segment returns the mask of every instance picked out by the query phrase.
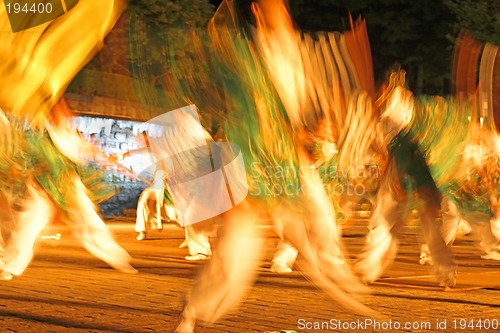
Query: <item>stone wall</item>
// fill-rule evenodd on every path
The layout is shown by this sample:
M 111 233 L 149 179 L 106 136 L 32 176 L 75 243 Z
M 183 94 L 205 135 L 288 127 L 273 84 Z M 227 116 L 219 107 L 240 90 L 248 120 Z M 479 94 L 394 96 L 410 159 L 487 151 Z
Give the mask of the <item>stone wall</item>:
M 101 150 L 108 155 L 124 154 L 144 147 L 143 133 L 154 136 L 154 128 L 145 122 L 153 117 L 171 111 L 134 102 L 93 96 L 89 96 L 67 93 L 65 98 L 70 108 L 75 114 L 75 125 L 85 138 L 92 142 Z M 136 209 L 139 195 L 147 185 L 137 176 L 146 167 L 151 164 L 150 156 L 146 153 L 133 155 L 122 160 L 115 164 L 111 164 L 106 167 L 106 182 L 117 189 L 117 194 L 112 197 L 101 205 L 102 212 L 106 216 L 114 216 L 131 215 L 131 211 Z M 206 113 L 201 119 L 203 126 L 212 132 L 212 118 Z M 147 172 L 144 176 L 148 181 Z
M 106 118 L 84 117 L 75 117 L 75 125 L 84 137 L 106 154 L 111 155 L 123 154 L 131 150 L 137 149 L 139 145 L 137 137 L 141 135 L 142 131 L 147 130 L 147 125 L 143 123 Z M 101 211 L 105 217 L 116 216 L 130 215 L 130 211 L 136 209 L 139 195 L 146 186 L 134 173 L 139 172 L 137 164 L 127 159 L 124 159 L 107 165 L 104 180 L 111 187 L 115 188 L 116 194 L 100 205 Z

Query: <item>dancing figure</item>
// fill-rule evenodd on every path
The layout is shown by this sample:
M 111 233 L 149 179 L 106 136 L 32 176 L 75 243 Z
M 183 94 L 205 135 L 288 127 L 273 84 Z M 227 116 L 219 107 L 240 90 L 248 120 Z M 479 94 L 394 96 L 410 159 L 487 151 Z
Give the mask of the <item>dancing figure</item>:
M 14 276 L 22 274 L 32 259 L 34 244 L 41 230 L 59 211 L 76 237 L 89 252 L 119 270 L 126 272 L 137 272 L 130 264 L 130 256 L 114 239 L 96 210 L 90 187 L 86 186 L 80 168 L 86 165 L 95 153 L 94 147 L 85 142 L 73 126 L 70 111 L 61 99 L 67 86 L 78 72 L 96 53 L 107 35 L 125 8 L 125 2 L 120 0 L 103 1 L 95 0 L 82 0 L 69 12 L 39 26 L 12 34 L 8 33 L 10 24 L 6 11 L 0 11 L 0 27 L 5 33 L 0 36 L 0 77 L 6 82 L 0 90 L 0 104 L 8 122 L 3 123 L 4 127 L 17 128 L 18 150 L 24 160 L 18 180 L 15 187 L 3 186 L 2 191 L 15 194 L 12 224 L 9 230 L 11 234 L 4 248 L 2 279 L 9 280 Z M 8 164 L 13 171 L 18 169 L 17 158 L 8 142 L 3 164 Z
M 322 86 L 323 82 L 314 87 L 306 82 L 314 75 L 306 70 L 318 53 L 304 54 L 308 40 L 303 41 L 295 30 L 283 1 L 272 1 L 255 2 L 252 7 L 257 23 L 257 28 L 251 38 L 238 16 L 238 2 L 224 1 L 209 25 L 209 45 L 205 47 L 196 39 L 193 44 L 198 52 L 198 67 L 189 77 L 200 80 L 193 85 L 179 84 L 180 90 L 199 106 L 219 113 L 224 120 L 224 132 L 229 142 L 236 144 L 241 149 L 247 175 L 238 181 L 249 183 L 249 197 L 222 215 L 222 232 L 217 239 L 217 250 L 198 277 L 187 299 L 175 332 L 193 332 L 196 320 L 214 322 L 237 305 L 256 276 L 255 267 L 262 254 L 263 242 L 257 227 L 262 216 L 268 217 L 280 239 L 294 247 L 305 259 L 301 270 L 319 287 L 340 304 L 355 312 L 373 316 L 379 315 L 355 299 L 355 295 L 368 292 L 351 271 L 344 257 L 332 201 L 326 191 L 322 178 L 306 145 L 310 137 L 309 128 L 314 128 L 321 116 L 314 113 L 310 96 L 321 96 L 316 89 L 328 90 L 332 85 L 339 88 L 333 80 Z M 347 106 L 356 109 L 355 105 L 365 105 L 367 98 L 365 93 L 349 91 L 336 96 L 340 109 L 322 104 L 323 109 L 316 109 L 318 113 L 344 112 Z M 357 138 L 350 134 L 342 141 L 351 142 Z M 348 61 L 340 56 L 336 60 L 345 65 Z M 188 74 L 179 69 L 179 78 Z M 282 43 L 289 40 L 289 50 Z M 343 158 L 348 161 L 351 156 L 347 154 Z M 349 83 L 351 77 L 342 77 Z
M 33 248 L 40 233 L 48 223 L 56 217 L 58 211 L 62 213 L 60 217 L 70 228 L 73 234 L 90 253 L 122 272 L 131 273 L 137 272 L 130 264 L 131 257 L 114 239 L 111 232 L 97 212 L 96 203 L 91 199 L 94 195 L 85 184 L 79 172 L 79 166 L 84 166 L 93 155 L 107 160 L 106 156 L 84 140 L 75 129 L 71 127 L 71 118 L 64 100 L 61 100 L 54 108 L 50 116 L 46 131 L 26 130 L 24 134 L 26 138 L 24 155 L 28 162 L 23 181 L 25 183 L 24 198 L 16 204 L 21 207 L 15 214 L 15 221 L 9 240 L 4 249 L 2 276 L 7 280 L 22 274 L 28 266 L 33 256 Z M 95 197 L 103 197 L 102 193 L 95 193 Z
M 381 99 L 386 105 L 381 124 L 389 144 L 390 158 L 381 187 L 378 192 L 376 206 L 371 218 L 367 244 L 357 267 L 366 282 L 374 282 L 395 258 L 400 230 L 412 207 L 418 208 L 426 243 L 422 263 L 431 263 L 439 284 L 449 288 L 455 284 L 455 263 L 449 246 L 452 242 L 459 217 L 484 226 L 482 246 L 486 252 L 483 257 L 492 258 L 497 249 L 499 239 L 498 226 L 498 194 L 500 189 L 497 175 L 500 169 L 497 140 L 492 109 L 483 107 L 478 111 L 478 90 L 476 86 L 476 64 L 481 46 L 465 34 L 458 37 L 454 71 L 457 96 L 451 98 L 435 97 L 428 98 L 422 97 L 414 101 L 407 97 L 412 95 L 403 88 L 404 76 L 393 73 L 386 98 Z M 483 65 L 492 61 L 491 52 L 485 50 L 481 67 L 490 68 L 481 71 L 480 80 L 484 90 L 491 92 L 491 66 Z M 491 94 L 483 97 L 486 106 L 491 105 Z M 402 98 L 407 100 L 406 105 L 392 102 Z M 438 218 L 442 205 L 443 209 L 442 220 Z M 397 109 L 390 105 L 401 105 Z
M 171 199 L 169 201 L 168 191 L 165 184 L 165 174 L 160 170 L 156 170 L 153 176 L 153 184 L 142 191 L 138 201 L 136 218 L 135 231 L 139 233 L 136 240 L 143 240 L 147 238 L 147 230 L 148 226 L 152 229 L 162 230 L 163 228 L 162 220 L 163 210 L 165 210 L 167 219 L 175 222 L 176 216 L 175 208 L 173 207 Z

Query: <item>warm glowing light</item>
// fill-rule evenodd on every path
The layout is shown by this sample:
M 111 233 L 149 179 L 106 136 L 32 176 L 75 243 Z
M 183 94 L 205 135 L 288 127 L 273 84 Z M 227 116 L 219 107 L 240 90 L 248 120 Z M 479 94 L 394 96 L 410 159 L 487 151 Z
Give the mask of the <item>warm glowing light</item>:
M 72 10 L 56 19 L 33 28 L 15 33 L 12 32 L 5 7 L 0 5 L 0 75 L 4 83 L 0 93 L 0 105 L 4 111 L 11 112 L 19 117 L 27 118 L 31 123 L 40 126 L 46 116 L 62 95 L 66 87 L 85 64 L 92 58 L 102 45 L 104 38 L 125 8 L 125 1 L 119 0 L 81 0 Z

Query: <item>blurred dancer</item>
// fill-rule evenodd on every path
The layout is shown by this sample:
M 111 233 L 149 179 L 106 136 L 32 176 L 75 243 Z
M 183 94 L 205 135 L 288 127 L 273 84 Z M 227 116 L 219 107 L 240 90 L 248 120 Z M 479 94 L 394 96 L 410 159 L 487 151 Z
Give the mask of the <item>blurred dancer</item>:
M 55 217 L 58 210 L 62 212 L 61 218 L 68 224 L 73 234 L 89 252 L 119 271 L 130 273 L 138 272 L 129 264 L 131 257 L 123 248 L 116 243 L 109 229 L 97 212 L 89 190 L 84 184 L 78 172 L 78 166 L 83 166 L 94 156 L 98 156 L 101 163 L 108 158 L 101 152 L 96 151 L 95 147 L 86 142 L 72 126 L 69 110 L 62 99 L 54 108 L 49 119 L 46 132 L 36 131 L 26 131 L 26 155 L 29 162 L 25 184 L 25 197 L 22 203 L 20 211 L 16 214 L 14 227 L 10 238 L 4 249 L 4 254 L 1 277 L 5 280 L 10 280 L 14 276 L 19 276 L 25 271 L 33 256 L 33 248 L 40 233 L 47 224 Z
M 472 230 L 470 224 L 465 220 L 460 217 L 457 206 L 451 200 L 446 197 L 443 197 L 441 205 L 441 227 L 440 227 L 443 239 L 448 246 L 452 245 L 456 238 L 470 234 L 471 230 Z M 432 260 L 429 248 L 427 244 L 423 244 L 421 247 L 419 263 L 423 265 L 428 264 L 432 264 Z
M 375 207 L 370 220 L 370 231 L 367 237 L 367 243 L 357 267 L 362 277 L 366 282 L 371 283 L 381 276 L 384 270 L 394 259 L 397 253 L 401 228 L 407 220 L 412 209 L 414 200 L 420 200 L 417 204 L 420 221 L 424 236 L 432 254 L 434 274 L 441 285 L 446 286 L 453 286 L 455 282 L 455 266 L 451 252 L 442 237 L 436 220 L 439 215 L 442 197 L 427 163 L 426 157 L 421 148 L 426 143 L 420 143 L 417 128 L 423 125 L 416 120 L 414 101 L 410 93 L 403 88 L 404 78 L 404 72 L 391 74 L 388 93 L 384 102 L 386 106 L 382 118 L 382 126 L 385 137 L 384 141 L 388 143 L 390 153 L 389 158 L 389 163 L 384 174 L 375 202 Z M 423 111 L 422 118 L 430 117 L 427 113 L 439 110 L 446 121 L 447 104 L 439 99 L 419 108 Z M 435 126 L 443 126 L 437 117 Z M 457 124 L 457 134 L 460 128 Z M 427 140 L 432 141 L 428 135 Z
M 336 143 L 337 139 L 331 128 L 329 123 L 324 118 L 319 121 L 314 130 L 308 133 L 307 138 L 303 143 L 310 156 L 313 166 L 319 173 L 325 189 L 336 211 L 340 210 L 339 201 L 348 194 L 343 191 L 348 185 L 349 180 L 341 176 L 338 167 L 338 151 Z M 280 239 L 278 243 L 277 249 L 272 261 L 271 271 L 278 273 L 287 273 L 291 272 L 298 255 L 297 249 L 287 242 Z M 275 212 L 271 214 L 273 221 L 273 225 L 280 226 L 283 222 L 280 221 L 289 214 L 284 215 L 280 212 Z M 339 250 L 335 253 L 331 254 L 337 257 L 332 257 L 332 262 L 341 265 L 345 263 L 342 252 Z M 340 244 L 341 232 L 340 225 L 338 225 L 337 234 L 335 236 Z M 337 223 L 336 218 L 332 223 Z M 342 190 L 338 191 L 340 187 Z
M 206 75 L 215 87 L 224 87 L 224 98 L 220 100 L 212 99 L 207 102 L 217 110 L 226 110 L 224 132 L 230 142 L 238 145 L 242 151 L 247 173 L 246 178 L 238 181 L 248 181 L 249 195 L 245 201 L 223 214 L 223 230 L 211 259 L 200 274 L 188 296 L 175 332 L 193 332 L 196 320 L 214 322 L 237 305 L 256 276 L 255 268 L 262 254 L 262 242 L 257 228 L 259 217 L 265 215 L 269 217 L 279 238 L 295 247 L 305 260 L 302 270 L 319 287 L 340 304 L 355 312 L 377 316 L 375 312 L 355 300 L 351 294 L 367 292 L 345 263 L 338 265 L 338 257 L 341 252 L 333 205 L 326 191 L 320 175 L 305 145 L 307 134 L 307 116 L 312 116 L 305 83 L 314 75 L 301 70 L 307 68 L 301 61 L 301 50 L 296 49 L 303 43 L 293 25 L 283 2 L 271 0 L 251 4 L 258 24 L 254 37 L 261 47 L 257 55 L 243 28 L 239 27 L 238 7 L 242 3 L 224 1 L 211 22 L 209 30 L 212 43 L 208 49 L 214 51 L 215 55 L 200 54 L 200 58 L 215 63 L 205 64 L 209 69 L 216 66 L 217 70 Z M 201 105 L 206 105 L 204 95 L 218 96 L 214 93 L 197 92 L 203 85 L 195 85 L 187 92 L 190 99 L 199 100 Z M 201 68 L 196 74 L 203 75 L 207 68 Z
M 454 243 L 455 239 L 463 236 L 468 235 L 472 232 L 472 227 L 466 220 L 462 218 L 455 203 L 449 199 L 443 199 L 442 208 L 442 223 L 441 230 L 444 240 L 449 247 Z M 500 260 L 500 240 L 496 238 L 492 230 L 495 230 L 495 223 L 499 223 L 493 217 L 489 222 L 483 223 L 478 228 L 481 235 L 480 246 L 483 251 L 480 258 L 487 260 Z M 419 264 L 432 264 L 432 258 L 427 244 L 423 244 L 421 248 Z
M 457 38 L 453 71 L 456 93 L 454 98 L 423 98 L 408 108 L 389 108 L 396 95 L 390 94 L 381 125 L 390 143 L 391 159 L 385 174 L 385 182 L 379 191 L 377 206 L 372 216 L 367 250 L 359 263 L 359 269 L 367 282 L 374 281 L 394 258 L 396 252 L 400 228 L 409 210 L 404 206 L 414 199 L 424 199 L 424 206 L 419 211 L 433 267 L 440 284 L 451 287 L 454 283 L 454 265 L 448 245 L 453 238 L 455 227 L 460 220 L 458 216 L 467 218 L 470 222 L 486 222 L 483 245 L 486 251 L 494 251 L 498 243 L 498 200 L 500 188 L 498 177 L 500 167 L 492 107 L 492 70 L 497 48 L 487 44 L 482 54 L 480 77 L 480 90 L 477 84 L 477 64 L 482 46 L 465 33 Z M 437 217 L 441 203 L 441 198 L 445 198 L 443 228 L 437 223 L 429 223 Z M 398 127 L 398 113 L 411 115 Z M 457 206 L 459 215 L 455 214 L 450 204 Z M 491 258 L 496 255 L 484 253 L 482 257 Z M 397 85 L 392 82 L 390 92 Z M 430 259 L 424 254 L 424 262 Z M 477 221 L 477 213 L 482 217 Z M 415 191 L 418 197 L 412 196 Z
M 163 228 L 161 220 L 161 216 L 164 211 L 169 222 L 178 222 L 179 213 L 175 207 L 172 196 L 166 185 L 165 172 L 158 170 L 154 173 L 154 183 L 143 191 L 140 196 L 138 202 L 135 229 L 139 234 L 136 240 L 143 240 L 147 239 L 147 229 L 148 225 L 153 225 L 153 229 L 162 230 Z M 213 221 L 210 219 L 203 222 L 184 226 L 185 235 L 185 239 L 179 248 L 183 248 L 187 247 L 189 253 L 184 259 L 194 261 L 210 259 L 211 253 L 211 248 L 209 238 L 213 232 Z M 152 215 L 156 211 L 156 217 Z
M 165 197 L 168 193 L 165 184 L 165 173 L 160 170 L 156 170 L 153 176 L 153 184 L 142 191 L 138 201 L 136 218 L 135 231 L 139 233 L 136 240 L 143 240 L 147 238 L 147 225 L 151 226 L 154 229 L 161 230 L 163 229 L 162 220 L 162 211 L 165 207 L 168 219 L 175 220 L 175 211 L 171 212 L 173 208 L 170 201 L 170 203 L 165 201 Z M 152 212 L 156 214 L 153 216 Z
M 138 203 L 135 229 L 139 234 L 136 240 L 143 240 L 147 239 L 147 225 L 154 225 L 153 229 L 162 230 L 163 226 L 158 222 L 158 218 L 152 217 L 152 211 L 155 211 L 161 215 L 163 211 L 165 211 L 168 222 L 177 222 L 179 217 L 179 213 L 176 209 L 170 194 L 167 189 L 159 189 L 155 184 L 141 192 Z M 211 248 L 209 238 L 213 231 L 213 222 L 211 219 L 204 222 L 188 225 L 183 227 L 185 232 L 185 239 L 179 248 L 183 248 L 187 247 L 189 253 L 184 259 L 193 261 L 210 259 L 211 253 Z M 161 182 L 164 183 L 163 176 Z M 159 203 L 161 199 L 164 203 Z
M 175 196 L 170 186 L 174 186 L 186 179 L 192 180 L 197 174 L 204 175 L 213 170 L 208 153 L 214 140 L 208 131 L 194 119 L 200 116 L 192 114 L 194 106 L 185 107 L 170 112 L 176 115 L 173 120 L 163 116 L 150 120 L 163 130 L 162 137 L 148 137 L 145 143 L 146 146 L 130 151 L 125 154 L 146 153 L 151 155 L 152 161 L 157 161 L 154 176 L 154 184 L 144 190 L 139 199 L 137 210 L 136 230 L 139 234 L 137 240 L 143 240 L 147 235 L 146 231 L 147 221 L 154 220 L 151 213 L 156 210 L 159 215 L 164 208 L 169 219 L 178 223 L 185 230 L 185 239 L 179 248 L 188 248 L 188 254 L 185 259 L 191 261 L 206 260 L 211 257 L 210 237 L 214 234 L 215 220 L 211 218 L 195 223 L 183 223 L 204 208 L 198 206 L 194 201 L 190 201 L 189 197 L 196 193 L 196 190 L 186 190 L 183 194 Z
M 23 179 L 26 169 L 26 163 L 25 158 L 23 128 L 13 121 L 0 108 L 0 145 L 1 149 L 0 162 L 0 199 L 1 211 L 0 236 L 0 267 L 3 263 L 4 247 L 10 237 L 15 224 L 15 209 L 16 205 L 22 198 L 24 194 L 24 183 Z
M 60 105 L 58 110 L 52 110 L 74 77 L 92 58 L 102 45 L 104 38 L 114 25 L 125 8 L 127 2 L 120 0 L 101 1 L 97 0 L 81 0 L 67 13 L 32 28 L 12 33 L 8 13 L 0 10 L 0 28 L 3 32 L 0 36 L 0 78 L 4 84 L 0 90 L 0 105 L 18 129 L 22 129 L 21 150 L 26 160 L 22 169 L 21 186 L 22 194 L 21 210 L 14 220 L 11 237 L 5 247 L 4 262 L 2 273 L 3 279 L 11 279 L 13 275 L 20 275 L 25 269 L 33 256 L 33 246 L 40 231 L 53 216 L 55 209 L 62 210 L 65 220 L 70 222 L 74 234 L 90 252 L 118 269 L 129 272 L 136 271 L 129 264 L 130 256 L 113 240 L 109 230 L 97 213 L 87 188 L 77 170 L 84 162 L 91 150 L 75 130 L 67 127 L 70 123 L 65 108 Z M 19 24 L 31 27 L 31 15 L 26 15 Z M 16 165 L 15 155 L 8 153 L 7 164 Z

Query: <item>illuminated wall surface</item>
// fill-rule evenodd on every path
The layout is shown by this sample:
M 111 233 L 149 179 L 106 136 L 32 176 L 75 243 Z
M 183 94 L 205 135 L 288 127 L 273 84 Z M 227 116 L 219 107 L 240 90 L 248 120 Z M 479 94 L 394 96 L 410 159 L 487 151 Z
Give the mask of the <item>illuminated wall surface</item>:
M 113 155 L 122 154 L 140 147 L 140 141 L 145 131 L 150 136 L 154 130 L 150 124 L 137 122 L 120 120 L 108 118 L 102 118 L 81 116 L 74 118 L 75 126 L 85 138 L 108 155 Z M 149 154 L 136 153 L 119 160 L 115 165 L 111 164 L 106 168 L 106 172 L 104 180 L 110 186 L 116 188 L 117 192 L 112 198 L 101 204 L 101 210 L 107 216 L 127 214 L 127 210 L 136 208 L 138 198 L 141 192 L 146 186 L 143 182 L 137 179 L 132 172 L 144 169 L 151 164 Z M 142 175 L 148 177 L 147 173 Z

